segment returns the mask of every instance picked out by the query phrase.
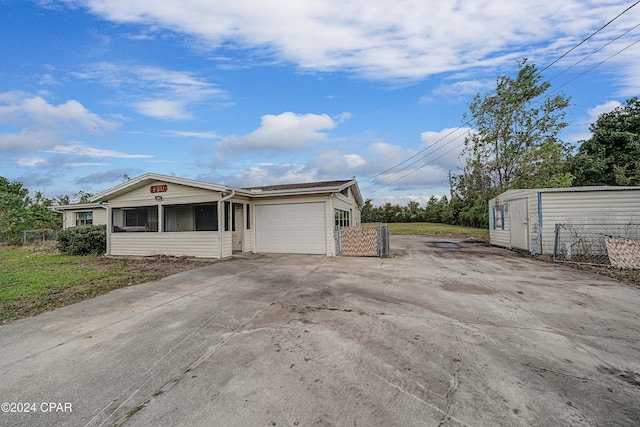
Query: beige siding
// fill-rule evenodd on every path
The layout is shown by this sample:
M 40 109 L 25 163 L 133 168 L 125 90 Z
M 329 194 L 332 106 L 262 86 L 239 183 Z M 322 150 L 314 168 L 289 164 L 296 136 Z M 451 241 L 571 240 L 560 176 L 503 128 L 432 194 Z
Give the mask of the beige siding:
M 92 209 L 93 215 L 93 225 L 106 225 L 107 223 L 107 209 L 103 208 Z
M 67 228 L 76 227 L 76 213 L 83 212 L 87 212 L 91 211 L 93 215 L 93 225 L 107 225 L 107 210 L 104 208 L 94 208 L 92 209 L 66 210 L 64 211 L 63 216 L 63 228 Z
M 154 232 L 142 233 L 112 233 L 111 238 L 110 255 L 121 256 L 119 255 L 147 256 L 160 254 L 178 256 L 188 256 L 210 258 L 218 258 L 218 233 L 214 231 L 208 231 L 206 232 L 174 232 L 160 233 Z
M 223 250 L 222 257 L 224 258 L 232 256 L 233 251 L 232 250 L 232 232 L 230 231 L 228 231 L 223 232 Z
M 154 182 L 146 186 L 131 191 L 127 193 L 109 200 L 110 207 L 126 207 L 154 205 L 160 203 L 155 200 L 155 196 L 162 196 L 163 199 L 161 203 L 167 205 L 177 204 L 200 203 L 216 201 L 221 198 L 221 193 L 214 191 L 175 184 L 162 182 Z M 150 193 L 150 187 L 155 185 L 167 185 L 167 191 L 162 193 Z

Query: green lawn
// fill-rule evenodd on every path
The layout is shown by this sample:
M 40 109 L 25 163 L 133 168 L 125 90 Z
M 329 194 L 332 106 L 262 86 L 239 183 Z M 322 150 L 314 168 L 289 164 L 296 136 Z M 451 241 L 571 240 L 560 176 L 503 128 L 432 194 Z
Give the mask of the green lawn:
M 115 260 L 98 257 L 83 257 L 41 253 L 32 247 L 0 247 L 0 322 L 36 314 L 53 308 L 82 300 L 117 288 L 155 279 L 161 276 L 156 272 L 141 272 L 131 263 L 124 260 Z
M 437 223 L 430 223 L 419 222 L 415 223 L 389 223 L 389 229 L 391 234 L 443 234 L 466 235 L 488 236 L 489 232 L 488 227 L 487 229 L 483 229 L 452 225 Z

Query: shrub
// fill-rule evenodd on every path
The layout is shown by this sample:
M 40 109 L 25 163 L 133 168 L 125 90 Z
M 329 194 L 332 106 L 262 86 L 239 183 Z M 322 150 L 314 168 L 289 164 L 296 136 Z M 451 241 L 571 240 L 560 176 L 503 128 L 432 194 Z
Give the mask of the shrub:
M 103 255 L 106 251 L 106 225 L 91 225 L 88 226 L 69 228 L 59 232 L 57 246 L 61 252 L 71 255 Z

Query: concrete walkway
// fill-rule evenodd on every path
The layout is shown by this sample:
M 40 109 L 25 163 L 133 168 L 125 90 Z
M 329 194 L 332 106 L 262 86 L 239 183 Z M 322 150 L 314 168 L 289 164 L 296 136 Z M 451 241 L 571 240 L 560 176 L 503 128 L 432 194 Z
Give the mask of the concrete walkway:
M 640 290 L 593 274 L 526 259 L 508 251 L 460 242 L 461 248 L 439 247 L 436 239 L 422 236 L 392 236 L 393 259 L 271 255 L 223 262 L 153 282 L 124 289 L 45 314 L 0 326 L 0 400 L 22 412 L 0 412 L 0 426 L 66 425 L 71 426 L 311 426 L 323 425 L 354 426 L 475 426 L 640 425 Z

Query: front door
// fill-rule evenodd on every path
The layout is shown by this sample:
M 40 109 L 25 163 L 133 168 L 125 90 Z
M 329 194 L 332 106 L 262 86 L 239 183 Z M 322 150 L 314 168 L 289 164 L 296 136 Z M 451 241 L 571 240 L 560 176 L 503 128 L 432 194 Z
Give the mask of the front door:
M 509 201 L 509 217 L 510 239 L 510 244 L 512 248 L 525 250 L 529 251 L 529 231 L 528 208 L 528 198 Z
M 243 213 L 243 204 L 233 203 L 232 236 L 232 252 L 239 252 L 243 251 L 243 232 L 244 228 Z

